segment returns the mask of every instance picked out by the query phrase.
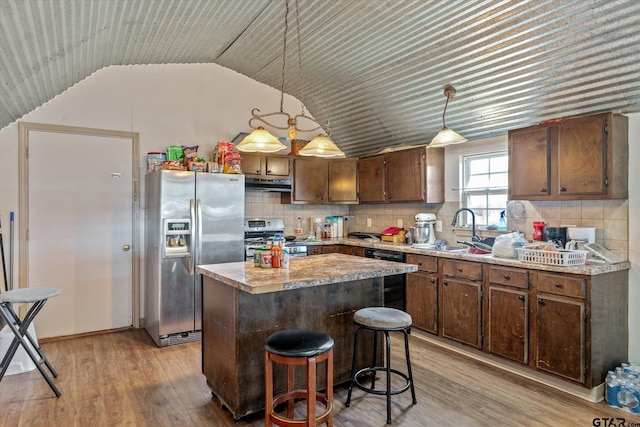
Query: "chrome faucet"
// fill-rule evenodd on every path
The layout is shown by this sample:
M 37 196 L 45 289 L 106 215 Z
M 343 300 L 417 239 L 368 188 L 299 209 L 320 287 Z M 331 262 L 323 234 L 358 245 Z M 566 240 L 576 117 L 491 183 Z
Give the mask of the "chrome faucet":
M 480 237 L 476 235 L 475 216 L 474 212 L 471 209 L 467 208 L 462 208 L 458 210 L 457 210 L 453 217 L 453 219 L 451 225 L 454 228 L 457 224 L 457 219 L 460 212 L 465 211 L 469 212 L 471 214 L 472 220 L 472 241 L 481 241 Z

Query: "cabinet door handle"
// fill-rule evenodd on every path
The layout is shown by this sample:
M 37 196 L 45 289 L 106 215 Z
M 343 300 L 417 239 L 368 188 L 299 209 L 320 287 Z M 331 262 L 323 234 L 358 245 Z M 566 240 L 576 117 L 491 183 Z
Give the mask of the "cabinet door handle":
M 560 187 L 559 190 L 561 192 L 566 192 L 567 190 L 567 188 L 565 187 Z
M 434 283 L 435 284 L 437 280 L 438 279 L 432 278 L 430 279 L 431 283 Z
M 448 281 L 444 280 L 446 281 L 443 281 L 443 285 L 447 286 L 448 285 Z
M 564 287 L 563 286 L 561 283 L 556 282 L 555 285 L 555 287 L 560 289 Z
M 505 280 L 510 280 L 510 276 L 507 274 L 506 274 L 503 276 Z
M 544 301 L 542 299 L 538 299 L 538 304 L 541 305 L 545 305 Z
M 418 265 L 421 266 L 422 266 L 422 262 L 418 262 Z
M 256 174 L 260 174 L 260 170 L 256 170 Z
M 521 301 L 524 301 L 525 299 L 524 295 L 520 295 L 519 297 L 518 295 L 518 299 Z
M 457 269 L 458 272 L 463 272 L 463 268 L 459 267 Z
M 547 192 L 547 189 L 545 187 L 541 187 L 543 188 L 540 188 L 540 192 Z

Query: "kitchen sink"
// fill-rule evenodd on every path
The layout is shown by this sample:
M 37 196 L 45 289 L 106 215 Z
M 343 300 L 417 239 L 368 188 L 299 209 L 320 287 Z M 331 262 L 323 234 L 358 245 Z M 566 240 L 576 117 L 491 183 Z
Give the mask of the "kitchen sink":
M 438 251 L 444 252 L 457 253 L 466 253 L 468 248 L 465 246 L 446 246 L 446 248 L 444 249 L 439 249 Z

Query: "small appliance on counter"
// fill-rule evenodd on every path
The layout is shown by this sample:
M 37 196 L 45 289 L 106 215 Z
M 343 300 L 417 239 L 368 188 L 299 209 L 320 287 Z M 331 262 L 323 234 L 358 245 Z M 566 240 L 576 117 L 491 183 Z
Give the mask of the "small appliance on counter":
M 410 235 L 412 243 L 417 244 L 428 244 L 433 245 L 435 242 L 435 235 L 434 226 L 436 219 L 436 215 L 429 213 L 418 213 L 414 216 L 415 226 L 410 227 Z

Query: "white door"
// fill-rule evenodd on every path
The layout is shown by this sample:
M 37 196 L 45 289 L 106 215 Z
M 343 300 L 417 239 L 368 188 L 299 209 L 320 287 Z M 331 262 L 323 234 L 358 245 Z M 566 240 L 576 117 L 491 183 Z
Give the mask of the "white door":
M 30 130 L 28 143 L 28 287 L 54 287 L 61 291 L 60 295 L 49 300 L 34 322 L 38 337 L 54 337 L 132 326 L 133 294 L 133 250 L 126 248 L 133 244 L 133 213 L 132 138 L 37 131 Z

